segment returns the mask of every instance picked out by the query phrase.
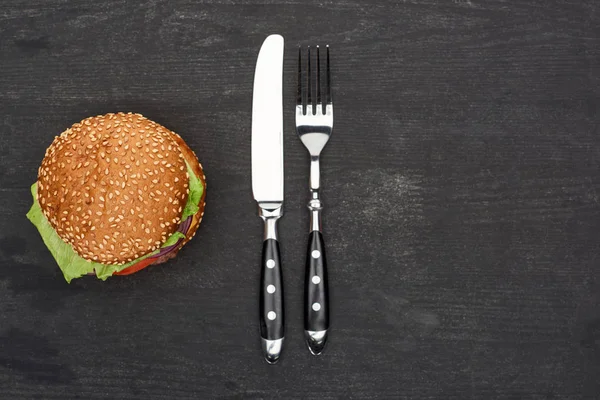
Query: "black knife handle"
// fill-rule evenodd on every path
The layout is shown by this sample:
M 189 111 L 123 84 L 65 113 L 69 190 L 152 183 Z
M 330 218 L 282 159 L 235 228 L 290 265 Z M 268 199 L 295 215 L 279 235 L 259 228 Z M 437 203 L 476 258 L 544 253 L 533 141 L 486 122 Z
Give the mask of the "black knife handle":
M 305 334 L 309 348 L 313 354 L 320 354 L 327 340 L 327 331 L 329 327 L 329 299 L 328 288 L 327 267 L 324 242 L 322 233 L 318 231 L 311 231 L 309 237 L 308 250 L 306 263 L 305 290 L 304 324 Z
M 283 286 L 281 260 L 278 241 L 274 239 L 267 239 L 263 242 L 260 295 L 260 331 L 263 342 L 283 340 L 284 336 L 284 307 Z M 276 362 L 279 357 L 279 351 L 272 352 L 265 348 L 265 356 L 269 362 Z

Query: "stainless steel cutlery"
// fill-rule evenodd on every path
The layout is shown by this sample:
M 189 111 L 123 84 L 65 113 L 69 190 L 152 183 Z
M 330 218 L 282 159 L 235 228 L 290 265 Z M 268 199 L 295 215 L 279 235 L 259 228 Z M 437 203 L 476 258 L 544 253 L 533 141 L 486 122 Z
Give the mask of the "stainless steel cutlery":
M 277 230 L 277 221 L 283 214 L 284 193 L 282 80 L 284 40 L 280 35 L 269 35 L 262 44 L 257 60 L 254 79 L 252 116 L 252 186 L 254 198 L 257 202 L 259 215 L 264 221 L 264 238 L 262 252 L 260 290 L 260 324 L 261 344 L 264 356 L 269 363 L 276 363 L 281 355 L 284 339 L 284 304 L 282 270 Z M 324 240 L 321 230 L 321 214 L 323 207 L 320 197 L 320 154 L 332 133 L 333 123 L 333 105 L 331 91 L 331 78 L 328 45 L 325 50 L 326 62 L 322 80 L 321 51 L 318 46 L 313 52 L 308 48 L 305 66 L 302 62 L 302 49 L 299 50 L 298 69 L 298 84 L 296 108 L 296 129 L 298 136 L 310 154 L 310 222 L 308 251 L 306 262 L 304 313 L 304 328 L 307 345 L 312 354 L 319 355 L 327 342 L 329 325 L 329 311 L 328 284 Z M 316 71 L 311 69 L 312 58 L 316 59 Z
M 299 49 L 298 68 L 298 85 L 296 107 L 296 129 L 298 136 L 310 154 L 310 192 L 311 196 L 308 205 L 310 212 L 310 229 L 306 262 L 305 283 L 304 320 L 305 337 L 309 350 L 316 355 L 321 353 L 327 341 L 329 325 L 329 307 L 326 257 L 321 225 L 321 215 L 323 204 L 320 198 L 320 154 L 332 134 L 333 124 L 333 104 L 331 90 L 331 81 L 329 47 L 326 47 L 326 70 L 324 83 L 322 86 L 320 48 L 316 46 L 316 75 L 311 69 L 311 48 L 307 49 L 306 67 L 303 69 L 302 56 L 302 48 Z

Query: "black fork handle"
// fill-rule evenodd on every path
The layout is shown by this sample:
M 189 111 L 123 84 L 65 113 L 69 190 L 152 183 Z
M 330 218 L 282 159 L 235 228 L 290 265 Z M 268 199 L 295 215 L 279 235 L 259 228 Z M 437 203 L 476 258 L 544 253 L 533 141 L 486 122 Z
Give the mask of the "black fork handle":
M 329 325 L 329 298 L 328 287 L 327 266 L 324 242 L 322 233 L 318 231 L 312 231 L 309 236 L 309 239 L 306 264 L 305 287 L 304 324 L 306 342 L 311 353 L 317 355 L 322 352 L 327 340 L 327 336 Z

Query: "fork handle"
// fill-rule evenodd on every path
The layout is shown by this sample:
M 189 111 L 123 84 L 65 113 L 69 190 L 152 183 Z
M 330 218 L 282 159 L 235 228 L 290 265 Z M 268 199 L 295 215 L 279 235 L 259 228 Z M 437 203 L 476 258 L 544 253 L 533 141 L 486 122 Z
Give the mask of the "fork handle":
M 322 352 L 327 340 L 327 333 L 329 326 L 329 306 L 328 285 L 325 249 L 323 237 L 322 233 L 316 229 L 310 232 L 306 265 L 305 286 L 305 296 L 304 319 L 305 336 L 308 347 L 312 354 L 317 355 Z

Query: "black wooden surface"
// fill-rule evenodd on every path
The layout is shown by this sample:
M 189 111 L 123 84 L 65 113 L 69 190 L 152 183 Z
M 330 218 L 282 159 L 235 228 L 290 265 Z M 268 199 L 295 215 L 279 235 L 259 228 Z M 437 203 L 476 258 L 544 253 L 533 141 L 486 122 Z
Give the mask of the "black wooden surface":
M 600 397 L 600 215 L 599 208 L 600 4 L 596 1 L 533 0 L 281 1 L 87 1 L 3 0 L 0 5 L 0 399 L 406 398 L 413 399 L 592 399 Z M 25 214 L 31 203 L 29 191 L 45 149 L 63 129 L 89 115 L 118 111 L 137 111 L 180 133 L 202 160 L 208 180 L 207 214 L 197 236 L 173 262 L 103 283 L 90 277 L 67 284 Z M 272 32 L 286 37 L 285 82 L 285 116 L 286 216 L 280 221 L 288 324 L 285 352 L 278 366 L 268 366 L 260 356 L 257 310 L 262 226 L 251 195 L 250 144 L 252 83 L 256 57 L 262 40 Z M 307 231 L 308 161 L 305 149 L 295 136 L 293 111 L 297 44 L 330 44 L 332 48 L 336 126 L 323 158 L 323 192 L 332 306 L 331 343 L 320 358 L 309 355 L 302 338 L 302 295 Z

